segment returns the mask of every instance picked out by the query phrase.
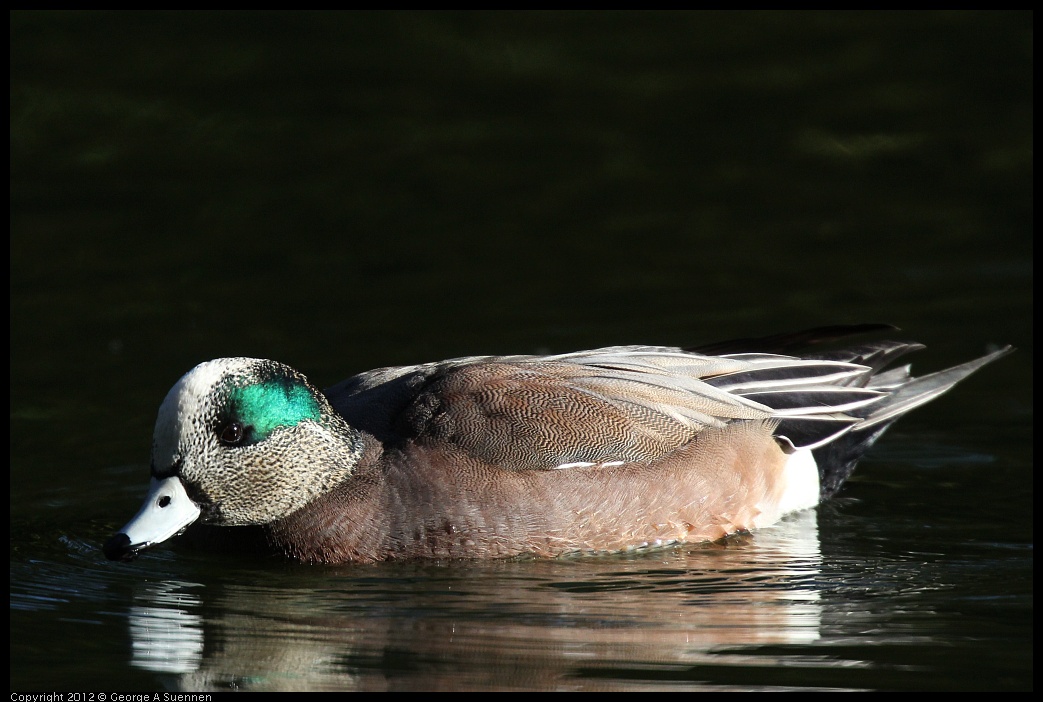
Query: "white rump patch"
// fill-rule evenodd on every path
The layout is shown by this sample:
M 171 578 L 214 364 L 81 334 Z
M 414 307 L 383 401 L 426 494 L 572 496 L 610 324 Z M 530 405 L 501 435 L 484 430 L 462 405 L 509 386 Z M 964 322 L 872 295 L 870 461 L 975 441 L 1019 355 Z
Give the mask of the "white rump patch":
M 820 484 L 817 464 L 810 449 L 798 449 L 788 454 L 781 481 L 782 491 L 776 504 L 758 504 L 762 512 L 755 520 L 754 526 L 758 528 L 771 525 L 787 514 L 818 506 L 820 499 Z

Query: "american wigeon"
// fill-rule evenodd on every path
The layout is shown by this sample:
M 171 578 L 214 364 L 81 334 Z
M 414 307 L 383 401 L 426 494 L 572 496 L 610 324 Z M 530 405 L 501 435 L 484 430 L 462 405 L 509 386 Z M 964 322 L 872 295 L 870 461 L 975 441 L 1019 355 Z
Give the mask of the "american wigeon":
M 472 357 L 364 372 L 322 392 L 291 367 L 268 360 L 225 358 L 200 364 L 175 383 L 160 407 L 154 435 L 151 489 L 140 512 L 103 546 L 107 558 L 126 560 L 198 522 L 225 527 L 255 525 L 266 547 L 289 558 L 312 563 L 366 562 L 402 558 L 493 558 L 623 550 L 661 544 L 707 541 L 774 523 L 789 512 L 810 508 L 836 493 L 863 454 L 896 418 L 940 395 L 978 369 L 1010 351 L 1008 347 L 955 367 L 914 379 L 907 365 L 884 369 L 898 357 L 923 347 L 913 342 L 881 341 L 797 356 L 780 353 L 884 326 L 863 324 L 723 343 L 692 350 L 646 346 L 619 346 L 551 356 Z M 239 531 L 222 529 L 234 545 Z

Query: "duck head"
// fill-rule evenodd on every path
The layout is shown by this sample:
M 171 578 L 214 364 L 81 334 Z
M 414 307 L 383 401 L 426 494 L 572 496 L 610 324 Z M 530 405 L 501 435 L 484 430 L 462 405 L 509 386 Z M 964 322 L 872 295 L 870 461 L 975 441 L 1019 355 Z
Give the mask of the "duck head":
M 108 559 L 132 560 L 144 549 L 173 537 L 196 521 L 211 525 L 232 526 L 266 524 L 288 516 L 348 478 L 362 451 L 360 436 L 333 410 L 326 397 L 295 369 L 273 361 L 245 358 L 223 358 L 199 364 L 176 383 L 161 403 L 155 428 L 151 464 L 151 486 L 141 510 L 103 546 Z

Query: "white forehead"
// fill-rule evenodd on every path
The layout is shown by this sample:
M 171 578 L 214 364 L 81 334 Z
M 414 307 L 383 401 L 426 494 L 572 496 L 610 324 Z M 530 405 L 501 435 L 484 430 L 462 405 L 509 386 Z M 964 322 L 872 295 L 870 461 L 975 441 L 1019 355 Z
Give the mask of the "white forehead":
M 245 373 L 251 366 L 262 362 L 256 359 L 238 357 L 217 359 L 199 364 L 179 379 L 167 394 L 160 406 L 155 427 L 153 451 L 156 457 L 172 460 L 177 451 L 184 433 L 202 429 L 202 421 L 208 412 L 216 408 L 215 388 L 227 377 Z

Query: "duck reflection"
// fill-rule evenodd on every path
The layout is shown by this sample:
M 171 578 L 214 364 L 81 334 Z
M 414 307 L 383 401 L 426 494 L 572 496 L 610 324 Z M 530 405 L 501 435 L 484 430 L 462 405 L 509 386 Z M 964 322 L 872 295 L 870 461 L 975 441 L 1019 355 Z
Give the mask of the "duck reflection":
M 773 528 L 711 544 L 600 557 L 472 563 L 387 564 L 279 571 L 263 583 L 235 577 L 211 586 L 171 580 L 143 585 L 129 616 L 134 665 L 158 673 L 166 686 L 188 691 L 223 690 L 387 690 L 544 689 L 548 690 L 675 689 L 678 682 L 699 686 L 707 666 L 777 665 L 771 654 L 754 648 L 810 643 L 821 637 L 821 558 L 814 510 L 794 515 Z M 792 664 L 794 651 L 780 652 Z
M 130 607 L 129 620 L 132 648 L 132 666 L 163 673 L 190 673 L 198 670 L 202 663 L 204 646 L 203 619 L 198 613 L 202 603 L 201 584 L 171 580 L 143 585 L 143 593 L 134 598 L 138 604 Z

